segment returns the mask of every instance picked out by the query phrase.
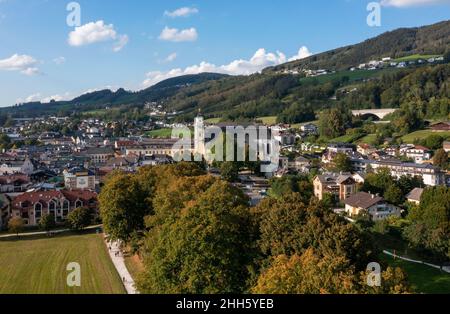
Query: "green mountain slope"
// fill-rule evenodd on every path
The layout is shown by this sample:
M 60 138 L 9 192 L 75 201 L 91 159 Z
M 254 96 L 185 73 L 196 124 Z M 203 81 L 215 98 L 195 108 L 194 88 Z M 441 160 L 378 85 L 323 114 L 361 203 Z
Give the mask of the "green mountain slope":
M 124 105 L 137 106 L 142 105 L 147 102 L 158 101 L 174 95 L 181 89 L 197 84 L 211 80 L 217 80 L 226 77 L 226 75 L 213 73 L 202 73 L 197 75 L 189 75 L 168 79 L 146 89 L 136 92 L 127 91 L 121 88 L 114 92 L 107 89 L 84 94 L 69 101 L 53 101 L 49 103 L 32 102 L 5 108 L 0 108 L 0 113 L 6 113 L 14 115 L 16 117 L 33 117 L 43 115 L 50 115 L 60 112 L 69 113 L 75 111 L 80 112 L 85 111 L 89 111 L 102 108 L 106 106 L 120 106 Z
M 385 57 L 390 57 L 394 59 L 413 54 L 443 54 L 450 48 L 450 21 L 444 21 L 439 23 L 418 28 L 404 28 L 385 33 L 381 35 L 358 44 L 336 49 L 319 54 L 300 60 L 288 63 L 268 69 L 266 71 L 279 71 L 287 69 L 308 69 L 315 70 L 319 69 L 338 70 L 344 70 L 356 65 Z

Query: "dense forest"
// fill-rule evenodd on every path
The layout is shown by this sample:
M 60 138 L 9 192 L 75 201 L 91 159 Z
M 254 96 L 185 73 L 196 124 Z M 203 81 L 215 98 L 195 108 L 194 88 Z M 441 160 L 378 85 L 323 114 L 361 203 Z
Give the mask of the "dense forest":
M 101 214 L 105 230 L 111 239 L 124 241 L 143 261 L 143 269 L 137 276 L 137 287 L 141 293 L 165 294 L 176 293 L 198 294 L 231 293 L 280 294 L 355 294 L 383 294 L 406 293 L 411 290 L 404 272 L 400 268 L 382 267 L 383 286 L 370 288 L 367 283 L 367 263 L 378 261 L 379 249 L 371 240 L 372 234 L 347 221 L 334 213 L 324 203 L 313 198 L 312 185 L 303 177 L 294 182 L 300 188 L 295 190 L 284 189 L 282 194 L 275 193 L 253 208 L 248 207 L 248 198 L 240 189 L 226 181 L 207 175 L 202 166 L 194 163 L 178 163 L 178 164 L 141 168 L 136 175 L 117 172 L 110 175 L 99 197 Z

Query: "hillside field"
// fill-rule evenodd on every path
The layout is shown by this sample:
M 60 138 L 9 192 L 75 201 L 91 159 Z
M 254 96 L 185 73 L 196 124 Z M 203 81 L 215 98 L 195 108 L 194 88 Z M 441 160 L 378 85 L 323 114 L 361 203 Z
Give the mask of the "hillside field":
M 393 60 L 396 62 L 403 62 L 420 60 L 427 60 L 431 58 L 434 58 L 441 57 L 441 55 L 427 55 L 415 54 L 413 55 L 412 55 L 400 58 Z
M 45 236 L 39 237 L 23 237 L 19 239 L 13 238 L 6 240 L 0 240 L 0 294 L 121 294 L 125 293 L 121 280 L 111 261 L 101 235 L 92 234 L 66 234 L 49 238 Z M 81 267 L 81 287 L 68 287 L 66 281 L 69 273 L 66 269 L 67 265 L 73 262 L 79 263 Z
M 449 139 L 450 137 L 450 132 L 434 132 L 431 130 L 419 130 L 406 135 L 402 137 L 402 140 L 406 143 L 413 143 L 417 139 L 421 140 L 426 138 L 431 135 L 438 135 L 444 138 L 445 139 Z

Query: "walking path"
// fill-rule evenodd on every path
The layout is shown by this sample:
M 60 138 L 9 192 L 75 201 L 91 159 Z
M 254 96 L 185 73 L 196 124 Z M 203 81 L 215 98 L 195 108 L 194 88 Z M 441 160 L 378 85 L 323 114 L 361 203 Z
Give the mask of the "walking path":
M 126 266 L 123 254 L 121 250 L 120 251 L 120 246 L 118 242 L 109 242 L 105 239 L 106 244 L 112 261 L 119 275 L 128 294 L 137 294 L 139 293 L 135 287 L 135 283 Z
M 441 268 L 440 266 L 428 263 L 421 261 L 410 259 L 405 257 L 399 256 L 390 252 L 386 250 L 385 250 L 382 252 L 386 255 L 392 256 L 392 257 L 401 259 L 402 260 L 410 262 L 415 263 L 426 265 L 437 269 L 441 270 Z M 446 266 L 444 266 L 443 268 L 442 266 L 442 270 L 448 273 L 450 273 L 450 267 Z
M 21 237 L 33 236 L 40 235 L 46 235 L 49 233 L 45 231 L 41 232 L 35 232 L 21 233 L 20 232 L 18 236 Z M 57 234 L 69 232 L 74 231 L 70 229 L 62 229 L 60 230 L 53 230 L 49 232 L 52 234 Z M 6 234 L 4 235 L 0 235 L 1 240 L 2 239 L 11 238 L 17 238 L 17 234 Z M 90 230 L 97 229 L 102 227 L 102 225 L 94 225 L 96 226 L 91 226 L 84 229 L 85 230 Z

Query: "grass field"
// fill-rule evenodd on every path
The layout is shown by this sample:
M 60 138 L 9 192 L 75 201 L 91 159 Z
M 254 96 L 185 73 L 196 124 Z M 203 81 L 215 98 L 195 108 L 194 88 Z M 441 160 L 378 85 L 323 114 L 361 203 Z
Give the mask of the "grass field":
M 321 84 L 329 82 L 346 76 L 349 78 L 349 82 L 355 82 L 370 78 L 379 76 L 385 73 L 395 72 L 399 70 L 395 68 L 386 68 L 388 69 L 372 70 L 365 70 L 345 71 L 341 71 L 334 73 L 329 74 L 315 77 L 308 77 L 300 79 L 300 82 L 304 83 L 313 82 L 315 81 Z
M 373 145 L 375 143 L 376 139 L 376 134 L 370 134 L 362 138 L 357 141 L 359 143 L 363 143 Z
M 77 235 L 67 234 L 50 238 L 45 237 L 29 237 L 18 239 L 0 240 L 0 294 L 120 294 L 125 293 L 122 283 L 111 261 L 101 235 L 91 234 Z M 81 287 L 67 287 L 66 280 L 69 273 L 66 269 L 67 265 L 73 262 L 79 263 L 81 267 Z
M 221 118 L 212 118 L 208 119 L 205 119 L 205 122 L 211 124 L 216 124 L 220 122 L 221 120 Z
M 446 273 L 425 265 L 405 261 L 398 259 L 385 255 L 384 255 L 379 258 L 390 266 L 403 268 L 402 269 L 407 273 L 409 282 L 416 293 L 437 294 L 450 294 L 450 274 Z
M 450 132 L 434 132 L 430 130 L 422 130 L 414 132 L 413 132 L 402 137 L 402 140 L 406 143 L 412 143 L 417 139 L 424 139 L 428 137 L 430 135 L 439 135 L 444 138 L 450 138 Z
M 153 138 L 170 138 L 172 135 L 172 129 L 168 128 L 162 128 L 164 129 L 159 129 L 147 132 L 146 135 Z
M 255 119 L 259 121 L 260 121 L 264 124 L 269 125 L 275 125 L 277 121 L 277 116 L 268 116 L 264 117 L 259 117 Z
M 394 62 L 400 62 L 415 61 L 420 59 L 425 60 L 427 60 L 431 58 L 436 58 L 442 56 L 440 55 L 425 55 L 415 54 L 413 55 L 412 55 L 400 58 L 394 60 Z

